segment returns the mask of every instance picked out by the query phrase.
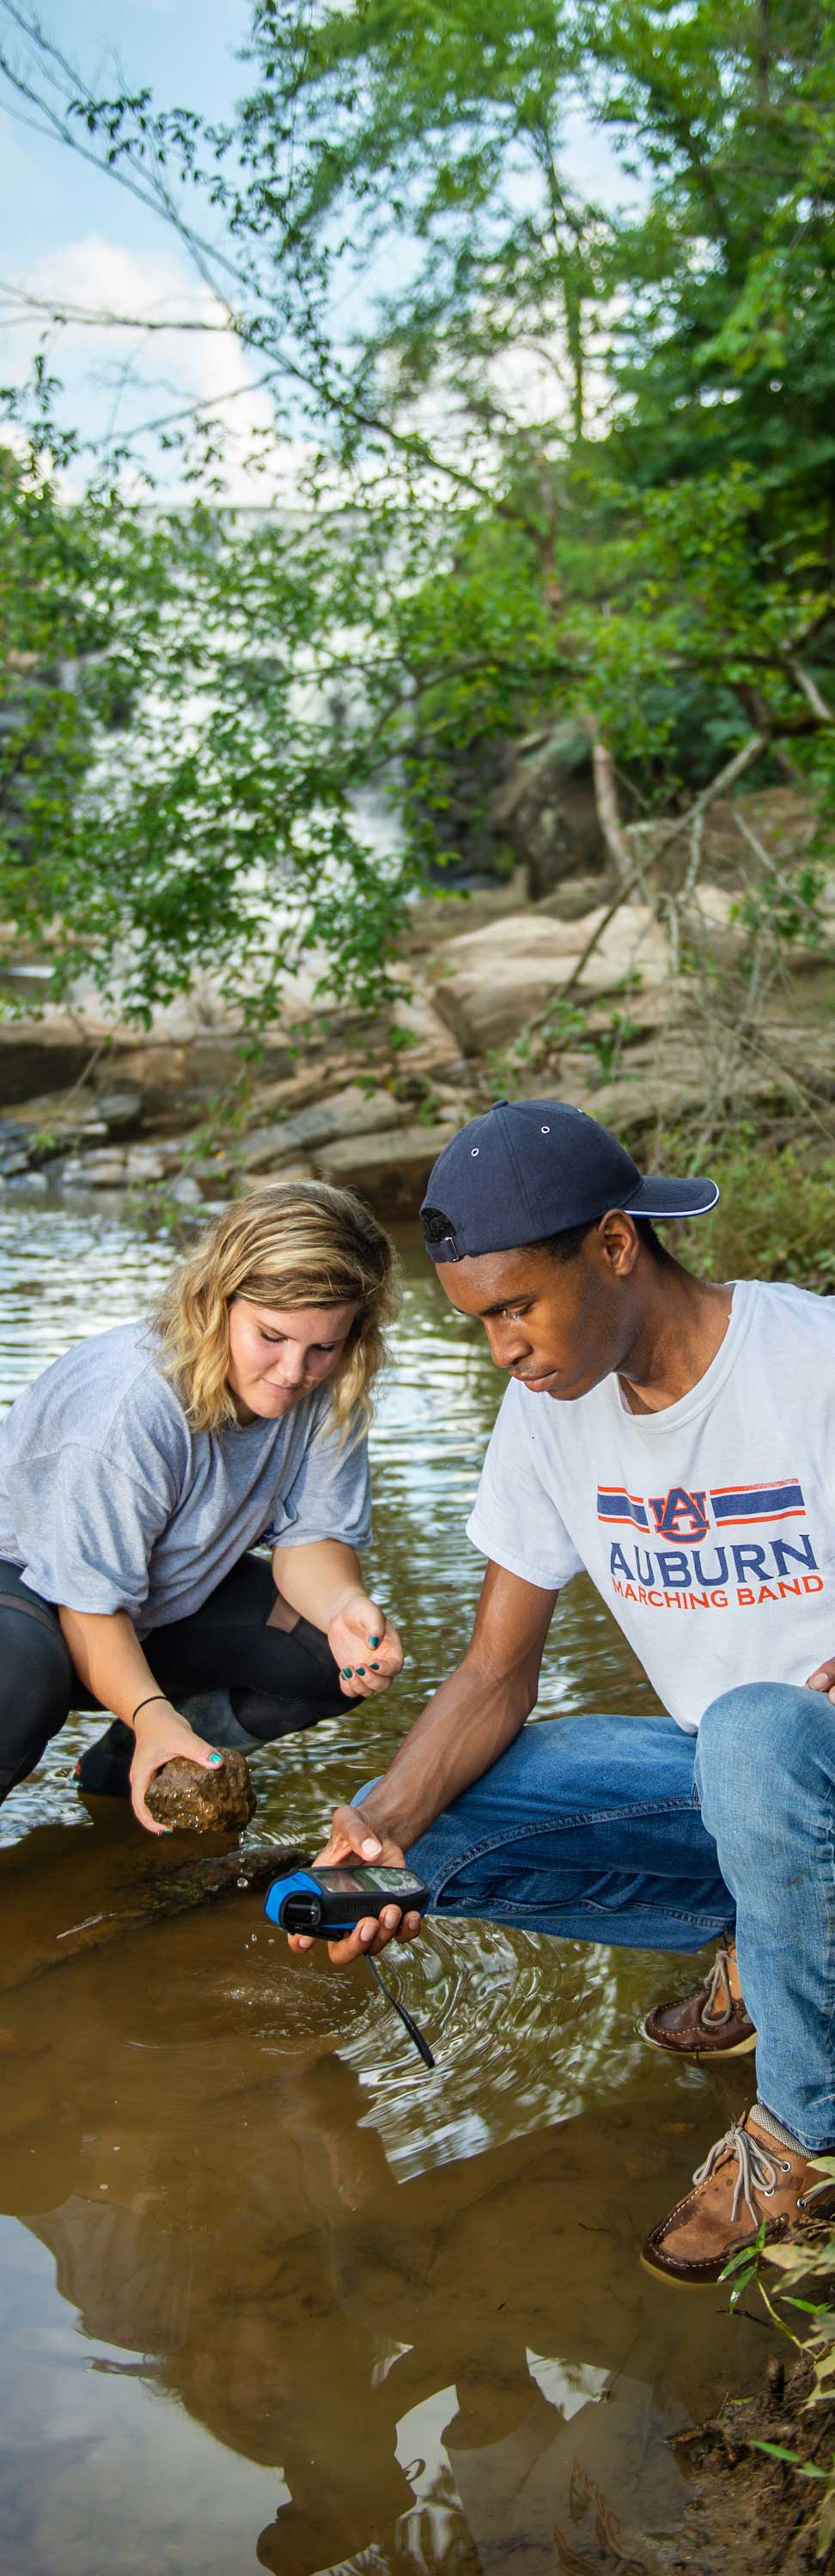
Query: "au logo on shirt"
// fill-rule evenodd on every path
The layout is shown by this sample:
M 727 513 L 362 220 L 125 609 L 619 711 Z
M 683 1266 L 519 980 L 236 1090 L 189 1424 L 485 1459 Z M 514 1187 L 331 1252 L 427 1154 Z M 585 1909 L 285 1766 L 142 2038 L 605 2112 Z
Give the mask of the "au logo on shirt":
M 653 1517 L 656 1534 L 665 1538 L 686 1539 L 696 1544 L 708 1534 L 709 1522 L 705 1507 L 705 1491 L 689 1492 L 679 1485 L 670 1488 L 665 1496 L 649 1497 L 649 1510 Z

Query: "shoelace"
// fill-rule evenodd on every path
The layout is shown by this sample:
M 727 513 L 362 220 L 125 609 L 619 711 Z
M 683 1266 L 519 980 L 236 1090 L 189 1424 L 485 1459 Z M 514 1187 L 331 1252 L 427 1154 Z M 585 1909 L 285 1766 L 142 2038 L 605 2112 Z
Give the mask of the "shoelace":
M 705 2161 L 694 2173 L 693 2180 L 697 2186 L 710 2180 L 719 2163 L 728 2155 L 735 2154 L 738 2168 L 731 2211 L 731 2224 L 735 2222 L 742 2197 L 755 2227 L 759 2224 L 759 2216 L 751 2194 L 758 2189 L 766 2199 L 772 2197 L 781 2171 L 785 2173 L 791 2170 L 790 2162 L 769 2153 L 752 2132 L 734 2122 L 723 2137 L 714 2144 Z
M 730 1969 L 728 1953 L 724 1948 L 719 1948 L 711 1976 L 700 2011 L 699 2017 L 703 2026 L 724 2027 L 731 2020 L 733 2012 L 733 2000 L 730 1981 Z M 716 2009 L 722 1989 L 725 1997 L 725 2008 L 721 2011 Z

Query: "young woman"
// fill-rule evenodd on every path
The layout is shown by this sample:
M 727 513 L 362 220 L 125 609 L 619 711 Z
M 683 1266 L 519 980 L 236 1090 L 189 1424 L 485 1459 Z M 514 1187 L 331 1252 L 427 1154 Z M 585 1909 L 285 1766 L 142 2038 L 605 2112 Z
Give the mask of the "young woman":
M 358 1555 L 370 1528 L 366 1433 L 371 1385 L 384 1357 L 383 1328 L 397 1309 L 394 1254 L 384 1233 L 352 1193 L 306 1181 L 265 1188 L 228 1209 L 174 1275 L 155 1317 L 87 1338 L 50 1366 L 14 1404 L 0 1428 L 0 1800 L 33 1769 L 74 1706 L 102 1706 L 117 1720 L 76 1766 L 83 1789 L 130 1793 L 139 1822 L 157 1832 L 144 1796 L 155 1770 L 178 1753 L 205 1766 L 223 1759 L 189 1724 L 182 1703 L 226 1684 L 236 1740 L 271 1740 L 387 1687 L 404 1660 L 398 1634 L 365 1590 Z

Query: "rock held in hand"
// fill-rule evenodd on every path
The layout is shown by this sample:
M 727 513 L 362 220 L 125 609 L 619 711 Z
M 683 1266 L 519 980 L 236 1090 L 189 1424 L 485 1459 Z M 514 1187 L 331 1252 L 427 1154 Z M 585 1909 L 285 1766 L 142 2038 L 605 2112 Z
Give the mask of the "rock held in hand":
M 205 1769 L 184 1757 L 175 1757 L 156 1773 L 147 1792 L 147 1804 L 156 1821 L 176 1828 L 199 1832 L 240 1830 L 249 1822 L 257 1806 L 246 1759 L 240 1750 L 226 1750 L 222 1764 Z

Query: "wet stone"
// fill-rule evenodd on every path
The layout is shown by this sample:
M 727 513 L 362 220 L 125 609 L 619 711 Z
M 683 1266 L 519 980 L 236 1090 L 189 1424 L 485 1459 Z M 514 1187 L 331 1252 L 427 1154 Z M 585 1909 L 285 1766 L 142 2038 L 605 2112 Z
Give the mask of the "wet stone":
M 153 1778 L 147 1793 L 147 1804 L 156 1821 L 175 1827 L 199 1832 L 236 1831 L 246 1826 L 255 1811 L 256 1801 L 245 1756 L 239 1750 L 226 1751 L 222 1765 L 206 1770 L 183 1757 L 173 1758 Z

